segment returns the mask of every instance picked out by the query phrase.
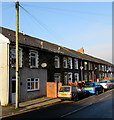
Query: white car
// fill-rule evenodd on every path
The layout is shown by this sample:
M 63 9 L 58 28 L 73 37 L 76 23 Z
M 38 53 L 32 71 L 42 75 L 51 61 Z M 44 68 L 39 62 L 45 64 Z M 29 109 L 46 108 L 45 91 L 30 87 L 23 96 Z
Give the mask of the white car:
M 113 87 L 113 85 L 111 81 L 109 80 L 103 80 L 99 82 L 100 84 L 101 85 L 102 85 L 104 89 L 112 89 Z

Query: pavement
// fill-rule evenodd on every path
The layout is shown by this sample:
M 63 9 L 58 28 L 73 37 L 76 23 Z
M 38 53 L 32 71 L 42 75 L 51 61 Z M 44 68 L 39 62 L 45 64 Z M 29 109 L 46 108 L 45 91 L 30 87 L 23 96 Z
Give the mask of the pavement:
M 57 103 L 61 101 L 59 98 L 55 98 L 45 97 L 41 97 L 43 98 L 39 98 L 32 100 L 20 103 L 19 104 L 19 108 L 17 109 L 15 109 L 15 104 L 3 107 L 0 106 L 0 118 L 3 118 L 19 114 L 31 111 L 37 109 L 41 109 L 41 108 L 49 106 Z

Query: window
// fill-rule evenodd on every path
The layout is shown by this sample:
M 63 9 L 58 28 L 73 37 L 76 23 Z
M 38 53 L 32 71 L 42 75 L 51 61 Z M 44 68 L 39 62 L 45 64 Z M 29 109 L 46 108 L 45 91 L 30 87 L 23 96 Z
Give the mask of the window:
M 14 67 L 16 66 L 16 51 L 14 47 L 12 50 L 11 48 L 11 66 Z M 22 48 L 19 48 L 19 67 L 22 67 Z
M 92 70 L 93 66 L 92 63 L 89 62 L 88 65 L 88 70 Z
M 104 71 L 104 65 L 102 65 L 102 71 Z
M 55 73 L 54 76 L 54 81 L 56 82 L 60 82 L 61 80 L 61 74 L 59 73 Z
M 84 73 L 84 80 L 87 81 L 88 79 L 88 74 L 86 73 Z
M 67 58 L 65 57 L 63 57 L 63 68 L 67 68 Z
M 107 71 L 107 66 L 105 64 L 105 71 Z
M 74 68 L 77 69 L 78 69 L 78 59 L 74 59 Z
M 75 81 L 79 81 L 79 73 L 74 73 L 74 79 Z
M 92 80 L 92 75 L 90 71 L 89 74 L 89 80 Z
M 72 69 L 72 58 L 70 57 L 68 57 L 68 68 L 71 69 Z
M 27 91 L 39 90 L 39 78 L 28 78 L 27 81 Z
M 102 65 L 99 64 L 99 71 L 103 70 L 102 69 Z
M 72 83 L 72 73 L 70 71 L 68 74 L 68 81 L 71 81 Z
M 84 70 L 87 70 L 87 62 L 84 62 Z
M 30 57 L 29 55 L 30 61 L 30 67 L 38 67 L 38 52 L 36 51 L 30 51 L 30 55 L 29 53 Z
M 55 62 L 54 60 L 55 68 L 60 68 L 60 58 L 57 56 L 55 56 Z

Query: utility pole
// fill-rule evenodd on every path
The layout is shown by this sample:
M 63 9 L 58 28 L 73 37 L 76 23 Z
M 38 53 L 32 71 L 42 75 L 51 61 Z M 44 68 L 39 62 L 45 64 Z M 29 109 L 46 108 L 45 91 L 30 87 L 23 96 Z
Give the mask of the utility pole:
M 16 106 L 15 107 L 16 109 L 19 108 L 19 50 L 18 46 L 19 40 L 19 1 L 16 1 L 15 5 L 16 11 Z

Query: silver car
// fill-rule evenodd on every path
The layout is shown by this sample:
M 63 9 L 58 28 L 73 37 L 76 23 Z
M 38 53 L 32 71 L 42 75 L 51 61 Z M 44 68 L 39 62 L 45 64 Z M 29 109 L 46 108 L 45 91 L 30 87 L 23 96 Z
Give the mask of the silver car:
M 101 85 L 102 85 L 104 89 L 112 89 L 113 87 L 113 83 L 109 80 L 103 80 L 99 82 L 100 84 Z

